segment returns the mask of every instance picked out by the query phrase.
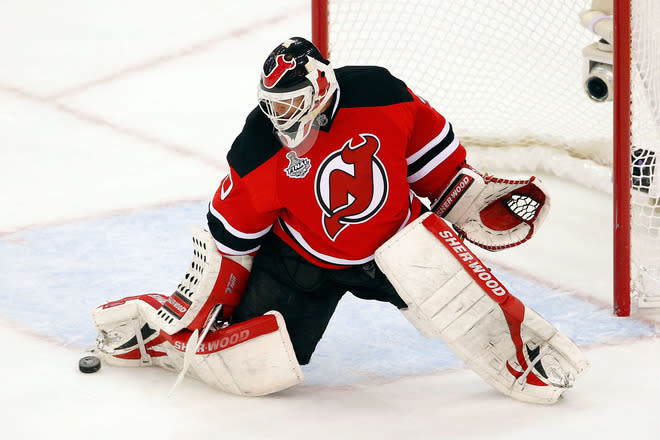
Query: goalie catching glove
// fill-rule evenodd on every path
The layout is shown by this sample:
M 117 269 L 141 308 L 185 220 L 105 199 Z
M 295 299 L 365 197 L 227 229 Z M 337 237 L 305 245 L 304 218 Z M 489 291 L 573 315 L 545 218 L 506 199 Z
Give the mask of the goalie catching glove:
M 283 318 L 279 312 L 273 311 L 241 323 L 229 325 L 228 320 L 234 307 L 238 304 L 245 289 L 252 257 L 225 257 L 218 252 L 212 234 L 197 227 L 193 231 L 194 256 L 190 268 L 174 293 L 169 297 L 157 294 L 133 296 L 99 306 L 92 313 L 93 322 L 99 333 L 95 350 L 107 364 L 117 366 L 156 366 L 175 371 L 181 371 L 215 388 L 238 395 L 255 396 L 273 393 L 302 382 L 303 374 L 297 361 Z M 185 358 L 188 341 L 196 341 L 198 330 L 205 329 L 195 354 Z
M 454 225 L 455 229 L 469 241 L 487 250 L 496 251 L 516 246 L 526 242 L 540 228 L 550 209 L 550 199 L 541 182 L 535 177 L 527 179 L 504 179 L 491 176 L 484 176 L 465 164 L 436 201 L 433 202 L 431 207 L 434 212 Z

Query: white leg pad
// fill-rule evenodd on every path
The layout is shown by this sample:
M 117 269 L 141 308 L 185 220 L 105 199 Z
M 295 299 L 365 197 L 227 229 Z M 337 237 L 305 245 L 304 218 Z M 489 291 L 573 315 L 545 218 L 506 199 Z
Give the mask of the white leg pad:
M 245 396 L 257 396 L 269 394 L 288 388 L 303 381 L 304 377 L 296 358 L 283 318 L 279 312 L 271 311 L 262 316 L 209 333 L 193 356 L 186 374 L 222 391 Z M 96 308 L 92 313 L 93 321 L 99 332 L 97 343 L 98 353 L 107 364 L 117 366 L 157 366 L 177 372 L 182 369 L 184 354 L 191 332 L 183 329 L 172 336 L 157 327 L 161 320 L 156 317 L 157 309 L 169 298 L 161 295 L 142 295 L 109 303 Z M 136 321 L 141 329 L 142 343 L 135 333 Z
M 460 240 L 449 224 L 431 212 L 421 217 L 401 231 L 377 250 L 376 261 L 408 306 L 402 313 L 424 336 L 441 338 L 453 352 L 488 383 L 504 394 L 523 401 L 538 403 L 554 403 L 569 386 L 587 370 L 589 364 L 577 346 L 542 317 L 515 298 Z
M 190 375 L 216 388 L 236 394 L 246 396 L 257 396 L 270 394 L 290 387 L 303 381 L 304 377 L 296 358 L 282 316 L 277 312 L 269 312 L 263 317 L 275 317 L 278 329 L 209 355 L 199 354 L 194 357 L 190 366 Z M 241 337 L 241 333 L 236 333 Z

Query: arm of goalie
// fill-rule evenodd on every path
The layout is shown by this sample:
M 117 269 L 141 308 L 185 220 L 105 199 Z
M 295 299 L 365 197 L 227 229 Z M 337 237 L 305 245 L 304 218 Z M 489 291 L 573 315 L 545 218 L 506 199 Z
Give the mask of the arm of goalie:
M 183 329 L 194 330 L 204 328 L 215 307 L 222 305 L 222 316 L 218 317 L 223 322 L 229 319 L 234 309 L 239 303 L 245 290 L 252 262 L 252 256 L 226 256 L 218 252 L 213 236 L 209 232 L 198 227 L 193 227 L 193 256 L 191 264 L 187 272 L 175 291 L 160 308 L 157 313 L 160 327 L 169 334 L 174 334 Z
M 516 246 L 528 241 L 543 223 L 550 209 L 550 198 L 540 180 L 535 177 L 527 179 L 504 179 L 491 176 L 484 176 L 468 166 L 464 166 L 455 176 L 439 198 L 432 203 L 432 210 L 438 215 L 453 224 L 457 231 L 469 241 L 487 250 L 496 251 Z

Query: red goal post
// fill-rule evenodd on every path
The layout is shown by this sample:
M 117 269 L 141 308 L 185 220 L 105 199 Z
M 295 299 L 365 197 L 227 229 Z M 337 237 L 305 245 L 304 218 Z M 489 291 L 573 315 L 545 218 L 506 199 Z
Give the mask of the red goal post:
M 631 153 L 632 149 L 630 87 L 631 51 L 631 18 L 630 1 L 615 0 L 613 5 L 614 9 L 614 62 L 613 67 L 614 85 L 613 126 L 613 237 L 613 311 L 618 316 L 629 316 L 631 308 L 631 182 Z
M 660 176 L 654 155 L 660 152 L 660 52 L 660 32 L 654 30 L 660 20 L 660 7 L 651 0 L 555 0 L 548 2 L 474 0 L 466 3 L 449 0 L 312 0 L 312 37 L 316 46 L 338 66 L 349 64 L 380 64 L 390 69 L 431 102 L 440 102 L 467 146 L 516 152 L 526 150 L 548 158 L 540 169 L 613 195 L 613 307 L 615 315 L 628 316 L 631 311 L 631 296 L 638 298 L 639 307 L 660 306 Z M 609 20 L 613 32 L 609 42 L 595 31 Z M 583 12 L 604 9 L 604 14 L 591 13 L 585 21 Z M 598 96 L 605 81 L 607 96 Z

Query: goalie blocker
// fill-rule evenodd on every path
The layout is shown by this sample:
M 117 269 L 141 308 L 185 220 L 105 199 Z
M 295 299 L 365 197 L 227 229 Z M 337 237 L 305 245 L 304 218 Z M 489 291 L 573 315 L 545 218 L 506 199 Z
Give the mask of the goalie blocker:
M 578 347 L 543 318 L 508 292 L 506 288 L 463 243 L 450 225 L 433 213 L 427 213 L 403 229 L 377 250 L 376 261 L 408 306 L 402 313 L 424 336 L 441 338 L 453 352 L 489 384 L 504 394 L 522 401 L 547 404 L 554 403 L 573 382 L 587 370 L 589 364 Z

